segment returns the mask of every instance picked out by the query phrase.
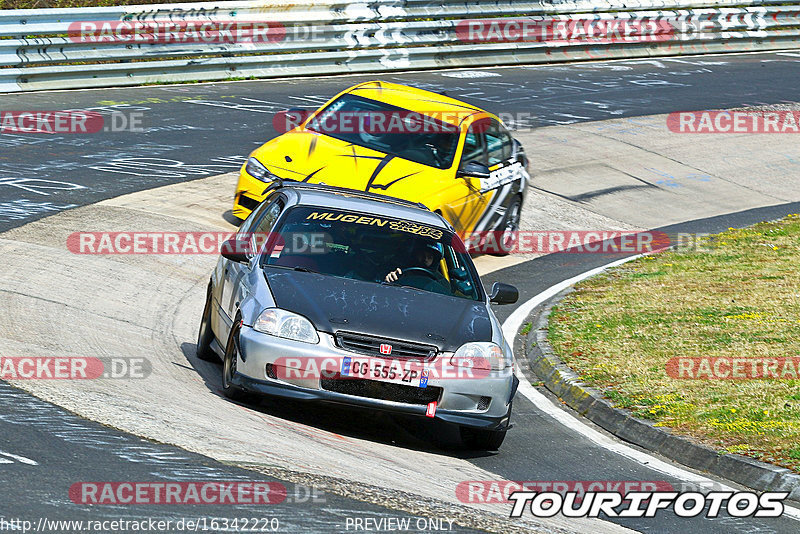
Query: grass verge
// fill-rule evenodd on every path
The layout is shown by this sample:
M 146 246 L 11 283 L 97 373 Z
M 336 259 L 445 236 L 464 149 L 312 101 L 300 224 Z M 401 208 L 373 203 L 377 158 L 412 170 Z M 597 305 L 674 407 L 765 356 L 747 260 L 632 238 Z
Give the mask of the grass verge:
M 551 313 L 548 336 L 555 351 L 587 383 L 600 390 L 619 407 L 631 410 L 637 417 L 649 419 L 682 435 L 692 437 L 724 453 L 738 453 L 800 471 L 800 381 L 790 368 L 780 379 L 770 372 L 766 378 L 751 378 L 748 371 L 738 373 L 746 378 L 710 379 L 707 373 L 700 379 L 678 378 L 667 370 L 667 362 L 676 357 L 710 361 L 714 358 L 743 358 L 742 370 L 751 369 L 754 362 L 771 365 L 772 360 L 800 358 L 800 217 L 796 213 L 776 222 L 761 223 L 745 229 L 732 229 L 709 238 L 702 249 L 690 251 L 670 251 L 638 259 L 579 284 Z

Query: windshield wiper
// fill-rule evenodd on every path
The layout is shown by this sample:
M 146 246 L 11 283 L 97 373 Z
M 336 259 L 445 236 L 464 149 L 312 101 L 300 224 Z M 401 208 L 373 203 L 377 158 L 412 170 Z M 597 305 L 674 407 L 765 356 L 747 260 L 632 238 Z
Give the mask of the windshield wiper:
M 306 272 L 311 273 L 320 274 L 319 271 L 306 267 L 296 266 L 295 267 L 280 265 L 274 265 L 266 264 L 265 267 L 277 268 L 281 269 L 292 270 L 300 272 Z
M 298 266 L 291 268 L 295 271 L 313 273 L 320 274 L 319 271 L 306 267 L 302 267 Z
M 399 284 L 382 281 L 380 284 L 386 286 L 396 287 L 401 288 L 410 289 L 422 292 L 430 292 L 427 290 L 416 287 L 408 285 L 399 285 Z

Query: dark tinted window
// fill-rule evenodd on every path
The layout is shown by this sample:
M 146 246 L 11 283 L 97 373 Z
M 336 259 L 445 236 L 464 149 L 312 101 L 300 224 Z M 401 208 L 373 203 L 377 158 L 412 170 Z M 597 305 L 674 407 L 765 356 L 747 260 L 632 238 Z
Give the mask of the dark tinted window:
M 277 200 L 266 209 L 263 216 L 254 226 L 252 230 L 255 233 L 266 233 L 272 230 L 275 223 L 283 208 L 283 203 L 281 200 Z
M 346 94 L 334 101 L 307 124 L 305 128 L 360 146 L 440 169 L 448 168 L 452 165 L 459 138 L 459 128 L 441 121 L 433 117 L 355 95 Z
M 328 208 L 294 207 L 289 210 L 273 233 L 261 261 L 265 269 L 278 268 L 298 269 L 374 283 L 384 283 L 386 275 L 398 268 L 405 272 L 395 284 L 454 297 L 478 300 L 483 298 L 477 273 L 461 241 L 452 234 L 444 230 L 408 221 L 363 213 L 357 213 Z
M 268 209 L 271 203 L 268 199 L 263 202 L 254 210 L 250 214 L 242 223 L 239 227 L 237 233 L 242 235 L 250 232 L 251 229 L 256 222 L 259 221 L 263 214 Z
M 460 167 L 463 168 L 468 162 L 476 162 L 486 164 L 485 143 L 483 133 L 484 127 L 480 127 L 479 123 L 473 123 L 469 128 L 465 137 L 465 141 L 461 159 Z
M 513 139 L 506 129 L 497 121 L 493 119 L 490 124 L 485 133 L 488 153 L 488 165 L 491 167 L 511 158 L 513 147 Z

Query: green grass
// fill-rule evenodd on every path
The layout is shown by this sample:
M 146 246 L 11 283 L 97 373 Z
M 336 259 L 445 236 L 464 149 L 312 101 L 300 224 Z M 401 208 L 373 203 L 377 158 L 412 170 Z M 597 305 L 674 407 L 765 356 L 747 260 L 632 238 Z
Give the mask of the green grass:
M 743 454 L 800 471 L 800 380 L 760 379 L 726 380 L 689 380 L 669 377 L 665 363 L 676 356 L 772 358 L 800 356 L 800 218 L 796 214 L 777 222 L 763 223 L 744 229 L 731 229 L 709 239 L 706 251 L 672 251 L 641 258 L 581 283 L 551 313 L 548 336 L 555 350 L 586 382 L 599 389 L 618 406 L 724 452 Z

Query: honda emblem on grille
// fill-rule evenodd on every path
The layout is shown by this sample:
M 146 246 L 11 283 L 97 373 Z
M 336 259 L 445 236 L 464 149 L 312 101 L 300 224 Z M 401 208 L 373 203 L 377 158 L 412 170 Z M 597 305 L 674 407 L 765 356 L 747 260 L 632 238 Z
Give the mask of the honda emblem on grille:
M 381 344 L 380 347 L 380 353 L 386 355 L 387 355 L 391 354 L 392 350 L 392 345 L 388 344 Z

